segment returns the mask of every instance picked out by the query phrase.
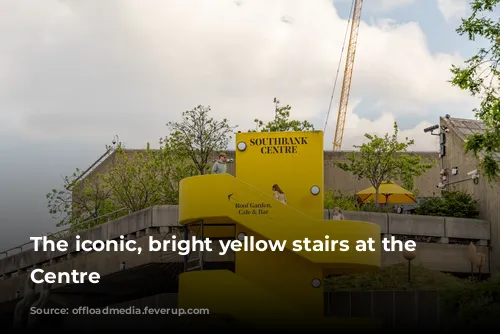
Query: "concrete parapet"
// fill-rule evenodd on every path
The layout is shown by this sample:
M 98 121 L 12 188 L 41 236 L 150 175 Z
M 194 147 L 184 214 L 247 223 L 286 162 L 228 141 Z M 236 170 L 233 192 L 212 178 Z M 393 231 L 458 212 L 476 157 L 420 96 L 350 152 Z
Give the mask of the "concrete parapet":
M 175 262 L 180 266 L 183 262 L 183 258 L 175 253 L 170 251 L 164 252 L 150 252 L 144 251 L 140 255 L 134 252 L 93 252 L 64 261 L 42 268 L 46 271 L 56 272 L 70 272 L 74 269 L 79 271 L 98 272 L 102 278 L 107 275 L 115 274 L 126 269 L 138 268 L 153 263 L 170 263 Z M 0 280 L 0 303 L 18 298 L 23 295 L 23 289 L 26 279 L 27 272 L 21 272 L 18 275 L 7 280 Z M 143 237 L 137 240 L 137 246 L 147 249 L 148 243 L 148 237 Z M 58 289 L 67 285 L 58 283 L 52 285 L 52 289 Z M 161 235 L 153 235 L 156 239 L 160 239 Z M 37 290 L 41 289 L 41 285 L 36 285 Z
M 0 276 L 48 262 L 53 259 L 64 257 L 70 258 L 72 253 L 76 251 L 75 247 L 76 235 L 80 235 L 80 240 L 108 240 L 119 239 L 121 235 L 127 236 L 139 233 L 141 235 L 149 234 L 144 231 L 151 228 L 160 231 L 160 228 L 178 226 L 178 210 L 177 206 L 163 205 L 165 206 L 154 206 L 116 219 L 107 223 L 92 228 L 87 230 L 83 230 L 76 233 L 60 239 L 67 241 L 69 246 L 67 251 L 35 251 L 31 249 L 0 259 Z
M 346 220 L 362 221 L 366 221 L 374 223 L 379 225 L 381 229 L 381 233 L 386 234 L 384 233 L 389 233 L 389 227 L 388 222 L 389 222 L 387 213 L 370 212 L 360 211 L 344 211 L 344 216 Z
M 486 220 L 445 217 L 445 236 L 449 238 L 477 239 L 482 240 L 490 240 L 490 222 Z
M 468 245 L 438 244 L 425 243 L 417 243 L 416 250 L 416 258 L 411 262 L 415 264 L 421 264 L 429 269 L 446 272 L 466 273 L 470 272 L 470 263 L 468 259 Z M 386 252 L 382 251 L 382 265 L 385 266 L 392 265 L 403 262 L 404 260 L 402 252 Z M 489 275 L 490 271 L 489 265 L 490 261 L 489 251 L 487 247 L 477 246 L 477 251 L 486 255 L 486 262 L 482 271 L 482 272 Z
M 390 214 L 387 214 L 388 218 L 389 233 L 396 235 L 411 235 L 420 236 L 443 237 L 445 236 L 445 221 L 444 217 L 425 216 L 401 214 Z
M 487 245 L 490 238 L 490 223 L 484 220 L 426 216 L 356 211 L 344 211 L 344 216 L 348 220 L 368 221 L 377 224 L 381 227 L 381 233 L 387 235 L 401 235 L 438 237 L 441 244 L 447 244 L 450 238 L 477 240 L 477 246 Z M 79 231 L 80 239 L 94 240 L 107 240 L 118 239 L 122 234 L 128 238 L 139 238 L 148 235 L 168 232 L 172 226 L 178 226 L 178 206 L 154 206 L 119 218 L 104 224 L 85 230 Z M 0 259 L 0 276 L 6 278 L 19 271 L 56 261 L 71 260 L 75 254 L 75 234 L 63 238 L 70 246 L 68 250 L 63 252 L 59 251 L 36 252 L 32 249 Z M 330 213 L 325 209 L 325 219 L 330 218 Z
M 486 220 L 448 217 L 430 216 L 372 212 L 353 211 L 343 211 L 346 220 L 352 220 L 368 221 L 378 224 L 381 228 L 381 234 L 439 237 L 441 243 L 448 243 L 449 238 L 473 240 L 478 240 L 479 245 L 484 245 L 491 239 L 490 228 L 490 222 Z M 329 218 L 331 213 L 325 210 L 325 219 Z

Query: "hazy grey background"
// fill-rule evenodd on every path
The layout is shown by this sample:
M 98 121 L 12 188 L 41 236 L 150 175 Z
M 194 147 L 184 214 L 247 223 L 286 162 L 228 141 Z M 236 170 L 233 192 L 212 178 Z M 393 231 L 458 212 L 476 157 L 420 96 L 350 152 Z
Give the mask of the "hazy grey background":
M 214 117 L 226 117 L 244 130 L 253 127 L 253 118 L 271 119 L 273 112 L 272 97 L 293 105 L 293 117 L 312 120 L 319 129 L 323 128 L 351 1 L 260 0 L 246 1 L 217 0 L 113 1 L 31 0 L 0 0 L 0 250 L 27 241 L 29 237 L 54 230 L 55 223 L 47 213 L 45 195 L 50 189 L 61 185 L 61 176 L 72 173 L 76 167 L 86 168 L 102 153 L 115 134 L 130 148 L 144 147 L 146 142 L 155 143 L 166 132 L 165 123 L 178 118 L 181 112 L 198 104 L 212 105 Z M 447 83 L 450 63 L 459 63 L 475 50 L 465 39 L 458 37 L 454 31 L 466 9 L 467 1 L 403 0 L 375 0 L 365 2 L 344 143 L 344 150 L 360 143 L 366 131 L 384 133 L 390 130 L 395 118 L 405 130 L 402 134 L 416 138 L 415 149 L 436 150 L 435 137 L 424 135 L 421 128 L 437 122 L 437 116 L 449 113 L 455 116 L 470 117 L 474 101 Z M 338 104 L 339 81 L 337 94 L 326 132 L 326 148 L 330 149 Z

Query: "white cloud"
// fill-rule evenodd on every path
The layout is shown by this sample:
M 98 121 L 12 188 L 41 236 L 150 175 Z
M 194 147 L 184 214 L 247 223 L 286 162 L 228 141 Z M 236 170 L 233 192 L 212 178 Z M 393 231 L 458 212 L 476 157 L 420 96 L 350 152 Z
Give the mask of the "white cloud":
M 380 11 L 389 11 L 394 9 L 398 7 L 401 7 L 406 6 L 412 4 L 416 2 L 416 0 L 377 0 L 373 1 L 372 6 L 376 6 Z
M 467 14 L 469 0 L 437 0 L 437 4 L 439 9 L 446 21 L 450 21 L 454 19 L 459 19 L 463 17 Z
M 415 3 L 419 0 L 371 0 L 369 1 L 364 1 L 362 5 L 364 9 L 368 9 L 377 12 L 389 12 L 397 8 L 407 6 Z M 352 4 L 354 0 L 334 0 L 333 2 L 336 4 Z
M 387 133 L 391 134 L 394 132 L 393 125 L 397 121 L 393 114 L 388 112 L 383 113 L 378 119 L 371 121 L 360 117 L 352 112 L 352 108 L 348 108 L 346 120 L 345 133 L 343 140 L 343 148 L 346 150 L 352 149 L 354 145 L 360 145 L 368 140 L 364 137 L 364 133 L 383 135 Z M 423 121 L 413 128 L 404 130 L 399 129 L 398 137 L 400 141 L 404 141 L 405 138 L 414 139 L 415 143 L 409 149 L 409 151 L 439 151 L 438 137 L 423 132 L 423 129 L 432 125 L 436 124 L 436 122 L 431 123 Z M 359 101 L 352 101 L 355 109 Z
M 134 1 L 46 1 L 42 4 L 16 0 L 2 2 L 5 10 L 0 10 L 0 21 L 5 28 L 0 30 L 0 110 L 8 110 L 3 114 L 0 129 L 15 131 L 36 140 L 52 137 L 79 137 L 96 142 L 109 142 L 116 132 L 128 146 L 141 147 L 146 141 L 154 142 L 166 132 L 165 122 L 178 118 L 181 112 L 198 104 L 211 105 L 214 117 L 226 117 L 245 130 L 253 127 L 253 119 L 273 117 L 273 96 L 293 106 L 293 117 L 324 120 L 347 21 L 339 18 L 329 0 L 306 1 L 292 0 L 271 1 L 267 0 L 239 1 L 222 0 Z M 351 93 L 351 108 L 359 100 L 358 107 L 350 111 L 345 132 L 344 148 L 348 149 L 367 130 L 384 133 L 390 131 L 394 117 L 424 117 L 432 123 L 437 122 L 437 114 L 471 115 L 472 103 L 468 96 L 446 82 L 450 77 L 449 66 L 462 60 L 456 55 L 429 53 L 425 35 L 416 23 L 398 24 L 385 20 L 370 25 L 362 22 Z M 417 148 L 435 149 L 428 136 L 424 135 L 421 124 L 407 132 L 416 136 Z M 328 146 L 332 142 L 338 104 L 334 104 L 325 136 Z M 357 115 L 368 113 L 381 118 L 371 121 Z M 360 102 L 372 102 L 369 110 Z

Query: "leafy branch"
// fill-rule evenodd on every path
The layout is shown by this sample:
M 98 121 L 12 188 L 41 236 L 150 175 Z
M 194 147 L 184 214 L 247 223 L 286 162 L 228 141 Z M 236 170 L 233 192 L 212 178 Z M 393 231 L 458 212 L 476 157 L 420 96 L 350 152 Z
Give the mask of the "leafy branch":
M 465 144 L 465 152 L 471 152 L 478 158 L 481 168 L 490 182 L 500 177 L 500 97 L 499 93 L 500 73 L 499 65 L 500 59 L 500 19 L 494 20 L 488 16 L 497 9 L 500 0 L 475 0 L 470 3 L 472 13 L 468 18 L 462 19 L 461 25 L 456 30 L 459 35 L 466 35 L 471 42 L 481 38 L 489 43 L 489 47 L 479 49 L 477 53 L 465 62 L 463 66 L 453 65 L 451 69 L 452 75 L 451 84 L 465 91 L 469 92 L 472 96 L 477 97 L 481 100 L 479 108 L 473 109 L 475 116 L 483 122 L 486 128 L 484 133 L 475 133 L 469 136 Z

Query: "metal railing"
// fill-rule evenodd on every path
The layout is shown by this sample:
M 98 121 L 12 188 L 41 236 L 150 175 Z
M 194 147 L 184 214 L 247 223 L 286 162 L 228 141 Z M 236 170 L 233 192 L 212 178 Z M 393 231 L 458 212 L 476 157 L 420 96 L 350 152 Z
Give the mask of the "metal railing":
M 83 225 L 87 224 L 86 229 L 93 227 L 91 224 L 103 218 L 109 217 L 120 212 L 127 210 L 130 215 L 130 210 L 126 207 L 119 209 L 97 217 L 89 219 L 80 223 L 78 223 L 66 229 L 47 234 L 44 236 L 51 238 L 60 239 L 64 237 L 66 232 L 68 236 L 80 229 L 77 228 L 84 226 Z M 8 253 L 15 250 L 19 250 L 17 254 L 32 248 L 25 248 L 32 245 L 34 241 L 30 241 L 20 245 L 10 248 L 4 251 L 0 252 L 0 255 L 4 255 L 4 259 L 11 255 Z
M 450 320 L 447 316 L 439 290 L 382 290 L 380 291 L 339 291 L 325 292 L 325 315 L 329 317 L 341 318 L 345 317 L 381 319 L 383 328 L 414 328 L 418 326 L 438 329 Z

